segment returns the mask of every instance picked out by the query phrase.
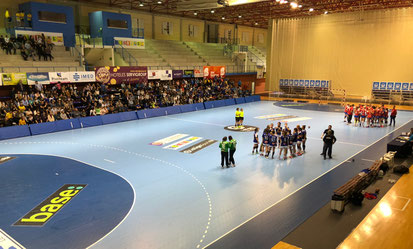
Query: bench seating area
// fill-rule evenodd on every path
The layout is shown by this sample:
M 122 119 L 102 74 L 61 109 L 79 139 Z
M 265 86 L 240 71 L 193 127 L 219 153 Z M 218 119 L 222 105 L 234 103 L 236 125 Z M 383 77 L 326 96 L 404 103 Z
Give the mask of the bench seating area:
M 331 209 L 338 211 L 343 211 L 345 206 L 349 201 L 352 195 L 356 193 L 360 192 L 368 186 L 377 176 L 379 172 L 380 168 L 382 164 L 382 160 L 376 160 L 367 173 L 360 173 L 355 176 L 343 185 L 334 191 L 332 198 L 331 205 Z

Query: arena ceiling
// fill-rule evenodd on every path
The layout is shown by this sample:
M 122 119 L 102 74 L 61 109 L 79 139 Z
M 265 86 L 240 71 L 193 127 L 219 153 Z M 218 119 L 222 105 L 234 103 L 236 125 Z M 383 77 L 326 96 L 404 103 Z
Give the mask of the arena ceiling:
M 269 19 L 277 18 L 298 17 L 327 14 L 329 13 L 350 12 L 368 10 L 376 10 L 392 8 L 413 7 L 413 0 L 300 0 L 273 0 L 269 1 L 261 0 L 163 0 L 76 0 L 79 2 L 85 2 L 99 4 L 128 9 L 146 11 L 156 13 L 195 18 L 203 20 L 228 23 L 244 25 L 263 28 L 267 28 Z

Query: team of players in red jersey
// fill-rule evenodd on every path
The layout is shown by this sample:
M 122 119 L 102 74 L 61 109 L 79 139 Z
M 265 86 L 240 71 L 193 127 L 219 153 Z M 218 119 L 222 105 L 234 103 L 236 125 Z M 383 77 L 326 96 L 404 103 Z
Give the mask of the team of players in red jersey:
M 388 122 L 389 114 L 390 114 L 390 125 L 395 125 L 395 120 L 397 113 L 395 106 L 393 108 L 390 112 L 384 105 L 380 106 L 361 105 L 357 106 L 347 104 L 345 107 L 344 112 L 345 113 L 344 120 L 347 124 L 351 124 L 353 116 L 354 114 L 354 125 L 364 127 L 382 127 L 387 126 Z

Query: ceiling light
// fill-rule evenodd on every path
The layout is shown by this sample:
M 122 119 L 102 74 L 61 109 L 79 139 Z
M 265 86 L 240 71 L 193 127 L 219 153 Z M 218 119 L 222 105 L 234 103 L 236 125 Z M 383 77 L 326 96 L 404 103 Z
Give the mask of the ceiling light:
M 142 7 L 145 5 L 142 3 L 140 3 L 139 6 Z
M 255 23 L 255 25 L 258 25 L 258 23 Z
M 194 12 L 195 17 L 197 14 L 197 12 Z
M 280 0 L 276 0 L 276 2 L 280 2 Z
M 309 11 L 312 12 L 315 10 L 312 8 L 310 8 Z
M 161 4 L 162 4 L 162 1 L 159 1 L 156 3 Z
M 302 5 L 298 5 L 299 8 L 302 8 Z
M 214 13 L 216 11 L 212 10 L 211 9 L 211 13 Z
M 328 14 L 328 11 L 325 11 L 324 14 Z
M 298 6 L 299 5 L 295 2 L 291 2 L 290 5 L 293 9 L 297 8 Z
M 240 16 L 239 14 L 238 18 L 242 18 L 241 14 Z
M 222 20 L 225 20 L 225 17 L 222 17 Z

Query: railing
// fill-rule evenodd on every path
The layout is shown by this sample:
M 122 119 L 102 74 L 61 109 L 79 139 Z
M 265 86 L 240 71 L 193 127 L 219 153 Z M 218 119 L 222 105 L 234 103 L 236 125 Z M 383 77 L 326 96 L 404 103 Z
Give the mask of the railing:
M 123 60 L 128 63 L 129 66 L 137 66 L 138 64 L 138 62 L 136 58 L 126 49 L 121 45 L 116 45 L 121 47 L 114 47 L 116 53 L 120 54 L 121 55 Z
M 239 38 L 229 38 L 221 37 L 217 37 L 215 38 L 208 38 L 208 43 L 212 43 L 229 44 L 235 44 L 233 45 L 239 44 Z
M 256 73 L 257 71 L 256 66 L 254 65 L 245 66 L 237 65 L 227 65 L 226 68 L 227 74 L 238 73 Z
M 256 60 L 255 61 L 257 65 L 261 65 L 264 66 L 264 70 L 265 69 L 265 65 L 266 65 L 265 61 L 264 61 L 261 59 L 254 53 L 250 50 L 248 52 L 248 56 L 252 61 Z
M 88 64 L 85 57 L 84 56 L 77 48 L 76 45 L 75 47 L 71 47 L 70 50 L 72 56 L 77 56 L 79 61 L 79 66 L 84 67 L 82 68 L 88 67 Z
M 78 71 L 78 67 L 74 66 L 25 66 L 21 66 L 23 67 L 17 66 L 0 66 L 0 72 L 3 73 L 21 73 L 40 72 L 60 72 L 65 71 L 69 72 L 74 71 Z M 7 69 L 14 69 L 9 71 Z M 31 69 L 31 70 L 28 71 L 27 69 Z M 32 70 L 32 69 L 34 69 L 36 70 Z
M 90 35 L 86 34 L 76 34 L 76 45 L 86 48 L 103 48 L 103 39 L 100 37 L 95 38 L 91 38 Z

